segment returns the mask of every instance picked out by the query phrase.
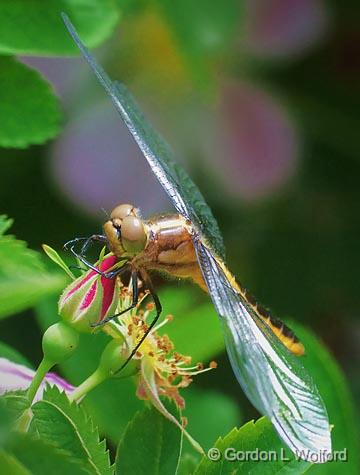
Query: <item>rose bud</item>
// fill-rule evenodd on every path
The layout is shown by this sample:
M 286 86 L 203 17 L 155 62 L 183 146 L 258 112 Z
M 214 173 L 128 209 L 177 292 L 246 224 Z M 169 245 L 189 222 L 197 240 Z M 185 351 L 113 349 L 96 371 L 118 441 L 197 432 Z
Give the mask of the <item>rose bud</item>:
M 92 270 L 90 270 L 75 280 L 65 289 L 60 298 L 58 306 L 60 316 L 78 330 L 82 332 L 91 332 L 93 329 L 91 325 L 100 321 L 107 317 L 115 314 L 119 300 L 119 285 L 116 278 L 109 279 L 102 276 Z M 109 255 L 103 259 L 98 267 L 100 271 L 107 272 L 117 263 L 117 258 L 113 255 Z

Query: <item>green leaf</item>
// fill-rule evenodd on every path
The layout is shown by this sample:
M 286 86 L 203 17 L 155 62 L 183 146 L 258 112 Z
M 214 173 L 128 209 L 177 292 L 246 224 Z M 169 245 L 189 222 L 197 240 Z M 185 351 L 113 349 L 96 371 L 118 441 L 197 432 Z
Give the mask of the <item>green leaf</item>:
M 333 451 L 342 450 L 346 448 L 348 452 L 348 460 L 346 463 L 346 474 L 355 475 L 360 473 L 359 447 L 360 433 L 356 418 L 354 403 L 344 376 L 337 363 L 325 347 L 316 338 L 312 332 L 297 324 L 291 322 L 290 324 L 296 334 L 304 344 L 306 352 L 302 360 L 305 367 L 311 374 L 318 387 L 320 393 L 325 403 L 328 412 L 330 424 L 334 426 L 332 430 L 332 437 Z M 340 461 L 333 461 L 330 463 L 312 466 L 311 470 L 311 474 L 336 475 L 344 470 L 344 462 Z
M 17 475 L 29 475 L 33 474 L 40 475 L 68 473 L 73 475 L 90 474 L 82 464 L 72 459 L 71 454 L 63 450 L 59 450 L 52 445 L 48 444 L 41 440 L 34 439 L 32 435 L 19 432 L 13 432 L 14 424 L 17 418 L 17 412 L 20 407 L 24 408 L 29 406 L 29 402 L 19 391 L 19 394 L 14 393 L 6 395 L 0 398 L 0 472 L 6 474 Z M 22 399 L 21 405 L 18 403 Z
M 74 53 L 75 49 L 67 34 L 60 16 L 61 12 L 66 12 L 77 26 L 85 42 L 92 47 L 98 45 L 111 34 L 119 18 L 119 10 L 114 1 L 110 0 L 91 0 L 85 3 L 78 0 L 48 0 L 44 2 L 40 0 L 12 0 L 0 3 L 0 52 L 7 54 L 52 55 Z
M 83 44 L 69 19 L 65 15 L 64 20 L 71 35 L 95 74 L 100 83 L 109 95 L 114 105 L 159 181 L 177 209 L 182 215 L 192 220 L 207 241 L 221 257 L 225 254 L 222 236 L 211 210 L 206 203 L 200 191 L 183 168 L 178 163 L 171 148 L 145 117 L 131 94 L 123 84 L 116 82 L 112 82 L 110 78 Z
M 278 474 L 296 475 L 305 473 L 311 465 L 310 463 L 296 459 L 282 443 L 277 435 L 270 422 L 264 417 L 255 422 L 251 421 L 246 424 L 239 429 L 235 428 L 228 433 L 224 438 L 219 438 L 213 446 L 219 450 L 221 454 L 219 460 L 215 461 L 211 460 L 208 456 L 203 457 L 195 472 L 196 475 L 206 474 L 207 475 L 229 474 L 236 475 L 252 473 L 252 475 L 259 474 L 264 475 L 269 474 Z M 239 451 L 243 454 L 248 451 L 256 456 L 256 452 L 268 454 L 269 460 L 263 461 L 259 460 L 248 460 L 244 461 L 234 460 L 227 460 L 225 451 L 230 448 Z
M 0 133 L 0 146 L 23 148 L 32 144 L 41 144 L 56 136 L 59 131 L 61 116 L 58 99 L 54 95 L 53 91 L 49 83 L 36 71 L 10 57 L 0 57 L 0 120 L 1 124 Z
M 46 295 L 50 294 L 57 293 L 66 285 L 66 279 L 64 275 L 51 273 L 46 272 L 40 259 L 40 255 L 36 252 L 27 248 L 24 242 L 16 239 L 10 235 L 0 235 L 0 260 L 1 264 L 0 271 L 0 317 L 5 317 L 9 315 L 20 311 L 33 305 L 40 299 Z M 4 229 L 10 225 L 11 221 L 4 216 L 0 216 L 0 228 Z
M 135 397 L 136 387 L 132 379 L 115 379 L 107 380 L 88 394 L 82 404 L 91 415 L 101 431 L 117 443 L 125 427 L 137 411 L 144 407 L 144 402 Z M 79 348 L 70 360 L 60 364 L 61 371 L 65 378 L 75 384 L 79 384 L 97 368 L 102 352 L 109 339 L 106 335 L 99 333 L 95 335 L 81 334 Z M 39 302 L 36 308 L 36 314 L 40 327 L 44 330 L 57 321 L 56 312 L 58 300 L 54 297 L 48 297 Z M 106 401 L 106 410 L 104 410 L 104 401 Z
M 128 425 L 117 449 L 116 462 L 116 473 L 120 475 L 134 473 L 138 475 L 162 475 L 175 474 L 179 463 L 182 443 L 182 433 L 176 426 L 166 419 L 155 409 L 151 408 L 138 413 Z
M 29 400 L 26 396 L 26 391 L 15 391 L 4 394 L 1 399 L 5 405 L 8 412 L 11 418 L 14 423 L 30 406 Z
M 74 274 L 72 273 L 70 269 L 63 260 L 56 250 L 45 244 L 43 244 L 42 247 L 47 256 L 55 263 L 67 273 L 70 278 L 74 280 L 75 278 Z
M 89 475 L 89 471 L 79 462 L 71 458 L 70 454 L 38 439 L 33 439 L 30 435 L 26 434 L 16 433 L 5 446 L 4 452 L 1 453 L 2 457 L 9 466 L 13 466 L 17 469 L 19 474 L 50 475 L 61 475 L 65 474 L 78 475 Z M 2 472 L 5 473 L 13 474 L 13 472 Z
M 31 424 L 35 428 L 41 439 L 60 448 L 67 450 L 74 459 L 81 461 L 84 466 L 86 466 L 90 473 L 105 475 L 110 475 L 114 472 L 110 465 L 109 454 L 107 450 L 105 441 L 100 441 L 98 431 L 94 428 L 92 420 L 86 415 L 82 407 L 74 403 L 70 403 L 64 392 L 60 393 L 56 387 L 48 388 L 44 394 L 43 399 L 33 405 L 32 409 L 34 416 Z

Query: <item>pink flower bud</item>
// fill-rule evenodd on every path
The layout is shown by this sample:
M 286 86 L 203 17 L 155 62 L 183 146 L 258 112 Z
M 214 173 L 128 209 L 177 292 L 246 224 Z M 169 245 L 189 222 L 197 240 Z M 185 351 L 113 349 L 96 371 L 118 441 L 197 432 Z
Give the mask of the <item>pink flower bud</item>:
M 92 332 L 91 324 L 96 323 L 107 317 L 115 314 L 119 299 L 119 286 L 116 278 L 110 279 L 101 276 L 93 270 L 90 270 L 71 283 L 63 292 L 59 300 L 59 313 L 62 318 L 68 322 L 78 330 L 84 332 Z M 117 258 L 113 255 L 104 258 L 98 268 L 102 271 L 106 272 L 117 263 Z

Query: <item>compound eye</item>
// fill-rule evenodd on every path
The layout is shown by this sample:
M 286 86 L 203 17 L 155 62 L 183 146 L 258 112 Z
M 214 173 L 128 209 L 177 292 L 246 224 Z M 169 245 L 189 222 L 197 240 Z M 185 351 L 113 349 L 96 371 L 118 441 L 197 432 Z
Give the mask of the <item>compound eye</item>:
M 124 218 L 122 222 L 121 229 L 121 237 L 124 247 L 126 251 L 135 253 L 143 250 L 145 246 L 146 240 L 146 235 L 144 227 L 142 220 L 134 216 L 131 215 Z
M 135 210 L 133 205 L 129 204 L 123 204 L 116 206 L 112 211 L 110 217 L 112 219 L 119 219 L 121 220 L 130 215 L 133 215 Z

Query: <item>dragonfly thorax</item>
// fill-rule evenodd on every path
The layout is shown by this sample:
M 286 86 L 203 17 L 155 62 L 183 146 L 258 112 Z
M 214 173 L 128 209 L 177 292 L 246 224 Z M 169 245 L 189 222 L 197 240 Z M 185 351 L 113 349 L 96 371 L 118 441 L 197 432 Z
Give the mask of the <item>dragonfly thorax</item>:
M 110 216 L 110 219 L 104 224 L 103 228 L 111 250 L 115 255 L 119 257 L 125 254 L 131 255 L 135 255 L 144 250 L 147 239 L 144 223 L 139 214 L 138 210 L 133 206 L 129 204 L 122 204 L 114 208 Z

